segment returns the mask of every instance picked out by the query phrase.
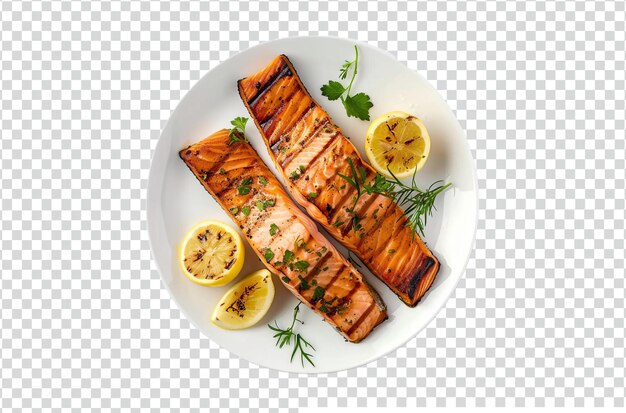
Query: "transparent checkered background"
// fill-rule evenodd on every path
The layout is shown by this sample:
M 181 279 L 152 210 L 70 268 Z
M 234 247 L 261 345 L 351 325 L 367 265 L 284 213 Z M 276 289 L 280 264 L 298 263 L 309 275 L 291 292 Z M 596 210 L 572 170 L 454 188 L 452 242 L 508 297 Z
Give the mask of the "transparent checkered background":
M 625 132 L 625 2 L 578 1 L 386 2 L 161 2 L 1 2 L 1 256 L 0 410 L 103 410 L 178 408 L 186 411 L 209 407 L 232 412 L 270 408 L 365 406 L 625 406 L 625 398 Z M 477 165 L 480 209 L 475 253 L 456 292 L 432 324 L 397 352 L 364 367 L 336 374 L 307 377 L 269 371 L 235 358 L 198 333 L 171 301 L 151 260 L 144 211 L 150 159 L 161 129 L 181 98 L 206 72 L 241 49 L 279 37 L 316 34 L 350 37 L 387 49 L 431 81 L 451 105 L 465 130 Z

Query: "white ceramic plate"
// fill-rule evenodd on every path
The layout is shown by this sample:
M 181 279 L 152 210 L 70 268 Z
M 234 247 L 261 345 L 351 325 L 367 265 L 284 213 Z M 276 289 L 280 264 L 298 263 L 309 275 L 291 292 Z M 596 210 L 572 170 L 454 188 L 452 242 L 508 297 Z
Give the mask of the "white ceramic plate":
M 184 314 L 210 339 L 236 355 L 259 365 L 290 372 L 333 372 L 358 366 L 373 361 L 406 343 L 430 322 L 452 293 L 463 273 L 473 245 L 477 213 L 476 179 L 472 156 L 463 132 L 447 104 L 427 81 L 386 52 L 359 42 L 360 56 L 359 73 L 352 90 L 369 94 L 374 105 L 370 112 L 372 119 L 389 111 L 402 110 L 422 118 L 430 133 L 432 145 L 429 161 L 419 174 L 418 182 L 425 187 L 436 180 L 452 181 L 456 187 L 437 199 L 437 212 L 429 219 L 425 239 L 441 262 L 441 269 L 432 287 L 415 308 L 409 308 L 363 266 L 361 271 L 382 297 L 388 307 L 389 317 L 360 344 L 348 343 L 316 314 L 302 306 L 301 318 L 305 323 L 297 328 L 316 348 L 314 354 L 315 368 L 289 361 L 290 350 L 277 348 L 267 324 L 276 319 L 281 327 L 289 324 L 296 301 L 275 276 L 276 294 L 274 303 L 267 315 L 259 324 L 247 330 L 225 331 L 210 323 L 211 310 L 229 286 L 213 288 L 202 287 L 191 282 L 182 274 L 176 258 L 176 250 L 185 233 L 193 224 L 206 219 L 218 219 L 233 224 L 230 219 L 190 172 L 178 156 L 179 150 L 228 125 L 235 116 L 249 116 L 237 92 L 236 81 L 261 69 L 277 55 L 283 53 L 290 58 L 308 90 L 364 155 L 364 138 L 369 122 L 348 118 L 340 101 L 331 102 L 321 95 L 320 87 L 329 80 L 338 80 L 339 69 L 344 60 L 353 60 L 355 40 L 312 37 L 282 39 L 262 44 L 237 54 L 208 73 L 189 91 L 172 115 L 163 131 L 153 156 L 149 179 L 147 216 L 152 253 L 165 286 Z M 272 171 L 278 176 L 260 136 L 250 121 L 246 133 L 252 145 Z M 247 244 L 246 262 L 238 279 L 263 266 Z M 327 235 L 344 254 L 344 248 Z

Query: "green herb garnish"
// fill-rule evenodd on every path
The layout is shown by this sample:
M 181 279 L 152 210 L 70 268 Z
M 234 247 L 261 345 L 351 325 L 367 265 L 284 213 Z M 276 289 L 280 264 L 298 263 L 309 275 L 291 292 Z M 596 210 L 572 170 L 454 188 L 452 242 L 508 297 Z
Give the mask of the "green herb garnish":
M 233 125 L 229 132 L 229 140 L 228 145 L 232 145 L 233 143 L 242 142 L 247 142 L 245 135 L 245 128 L 248 118 L 242 117 L 237 117 L 231 121 L 231 125 Z
M 324 288 L 317 286 L 314 291 L 312 298 L 312 300 L 317 300 L 323 297 L 325 292 Z
M 393 179 L 385 179 L 390 185 L 387 190 L 398 205 L 402 207 L 407 218 L 407 225 L 413 230 L 413 237 L 417 231 L 423 236 L 428 217 L 432 215 L 433 209 L 436 210 L 434 204 L 437 196 L 453 185 L 452 183 L 443 184 L 443 181 L 437 181 L 431 184 L 427 190 L 422 190 L 416 185 L 414 172 L 412 179 L 411 184 L 407 185 L 402 182 L 390 171 Z
M 301 291 L 308 290 L 310 287 L 306 279 L 305 280 L 302 276 L 298 275 L 298 277 L 300 281 L 299 290 Z
M 282 279 L 282 281 L 286 282 L 284 283 L 289 283 L 291 281 L 289 277 L 285 276 L 284 276 L 280 278 Z
M 266 261 L 267 262 L 269 263 L 274 256 L 275 255 L 273 251 L 269 248 L 266 248 L 263 250 L 263 254 Z
M 268 327 L 276 333 L 273 337 L 277 339 L 276 344 L 279 348 L 283 348 L 286 345 L 290 346 L 293 338 L 294 340 L 294 348 L 290 360 L 292 363 L 296 354 L 300 351 L 300 357 L 303 368 L 305 360 L 313 366 L 315 366 L 311 358 L 312 354 L 306 352 L 305 350 L 308 346 L 315 351 L 315 348 L 309 343 L 298 333 L 292 332 L 296 322 L 297 321 L 304 325 L 304 323 L 296 318 L 299 311 L 299 308 L 302 303 L 301 302 L 294 308 L 292 325 L 287 329 L 281 329 L 274 320 L 275 326 L 268 324 Z
M 239 195 L 248 195 L 251 190 L 252 178 L 245 178 L 240 184 L 237 189 Z
M 223 167 L 219 169 L 219 173 L 222 174 L 226 174 L 226 172 L 224 168 Z
M 265 210 L 268 207 L 273 206 L 275 205 L 275 201 L 272 199 L 268 199 L 266 200 L 257 200 L 256 203 L 256 207 L 261 211 Z
M 280 230 L 278 226 L 274 223 L 273 222 L 270 226 L 269 232 L 271 236 L 273 236 Z
M 313 199 L 317 198 L 318 194 L 315 192 L 311 192 L 310 194 L 309 192 L 309 197 Z
M 268 184 L 268 180 L 264 176 L 260 176 L 258 179 L 260 184 L 264 186 L 266 186 Z
M 307 261 L 299 260 L 294 263 L 295 268 L 298 270 L 303 272 L 306 271 L 309 266 L 309 264 Z
M 230 212 L 234 215 L 235 215 L 239 212 L 239 208 L 237 207 L 233 207 L 229 209 Z
M 392 254 L 396 252 L 396 250 L 394 249 L 389 249 L 388 252 L 390 254 Z
M 297 180 L 300 176 L 300 172 L 297 170 L 295 170 L 291 172 L 290 177 L 291 180 Z
M 245 206 L 243 207 L 242 208 L 242 212 L 244 216 L 248 216 L 250 214 L 250 210 L 251 211 L 249 206 Z
M 337 81 L 330 81 L 321 87 L 322 95 L 327 97 L 330 101 L 340 99 L 346 111 L 347 115 L 363 120 L 370 120 L 369 110 L 373 105 L 368 95 L 364 93 L 358 93 L 354 95 L 350 95 L 352 85 L 357 74 L 359 58 L 358 49 L 355 44 L 355 59 L 351 61 L 345 61 L 340 70 L 340 79 L 345 80 L 351 68 L 352 70 L 352 76 L 347 88 Z
M 283 262 L 287 263 L 294 259 L 294 255 L 295 256 L 293 252 L 287 249 L 288 250 L 285 250 L 283 258 Z

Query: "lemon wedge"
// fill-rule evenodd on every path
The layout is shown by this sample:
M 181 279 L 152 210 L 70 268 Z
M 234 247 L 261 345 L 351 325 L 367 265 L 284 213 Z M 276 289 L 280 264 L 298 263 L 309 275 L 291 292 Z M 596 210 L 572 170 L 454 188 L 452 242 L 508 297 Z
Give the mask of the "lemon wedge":
M 180 262 L 183 273 L 192 281 L 203 286 L 222 286 L 232 281 L 239 273 L 243 265 L 245 252 L 241 237 L 231 226 L 219 221 L 204 221 L 191 228 L 186 235 L 180 249 Z
M 399 111 L 393 111 L 378 117 L 372 121 L 367 131 L 365 148 L 367 156 L 370 162 L 377 171 L 386 176 L 391 177 L 389 170 L 398 178 L 404 178 L 412 175 L 423 167 L 427 160 L 430 150 L 430 139 L 427 129 L 420 119 L 407 113 Z
M 225 293 L 216 306 L 211 317 L 211 321 L 219 327 L 231 330 L 244 329 L 252 326 L 260 321 L 270 308 L 274 298 L 275 292 L 271 274 L 266 268 L 252 273 L 236 284 L 229 290 Z

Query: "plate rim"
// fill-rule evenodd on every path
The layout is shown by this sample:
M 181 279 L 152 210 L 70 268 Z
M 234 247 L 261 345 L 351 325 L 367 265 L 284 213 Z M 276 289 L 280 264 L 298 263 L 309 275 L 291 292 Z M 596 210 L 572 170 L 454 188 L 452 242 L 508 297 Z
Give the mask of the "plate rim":
M 286 36 L 258 43 L 245 49 L 239 50 L 209 70 L 193 83 L 170 113 L 164 126 L 160 131 L 158 140 L 152 152 L 146 192 L 145 217 L 151 256 L 151 261 L 155 266 L 159 274 L 160 281 L 167 291 L 170 297 L 185 317 L 199 332 L 203 336 L 210 340 L 214 345 L 227 351 L 229 354 L 256 366 L 280 372 L 305 376 L 331 374 L 358 368 L 388 356 L 402 347 L 424 330 L 442 310 L 456 290 L 460 281 L 465 275 L 469 261 L 474 254 L 479 214 L 479 190 L 476 169 L 476 163 L 465 131 L 461 126 L 455 112 L 441 94 L 426 77 L 416 70 L 409 68 L 404 61 L 399 60 L 396 55 L 387 50 L 357 39 L 337 36 Z M 154 225 L 150 225 L 156 212 L 151 206 L 150 200 L 154 198 L 155 191 L 161 193 L 161 188 L 155 188 L 155 159 L 159 152 L 160 146 L 165 145 L 163 138 L 164 133 L 171 127 L 172 120 L 189 97 L 191 91 L 204 79 L 221 66 L 237 56 L 252 49 L 283 41 L 297 41 L 304 39 L 323 39 L 352 42 L 360 47 L 368 48 L 387 55 L 403 65 L 406 69 L 420 77 L 437 93 L 453 116 L 461 133 L 463 144 L 470 156 L 470 160 L 474 194 L 473 200 L 475 213 L 472 222 L 472 235 L 468 250 L 458 277 L 454 280 L 453 285 L 445 295 L 438 309 L 429 316 L 423 326 L 405 340 L 401 340 L 398 344 L 379 354 L 367 357 L 350 367 L 318 371 L 313 370 L 297 371 L 286 370 L 252 361 L 221 345 L 212 339 L 188 313 L 181 304 L 164 279 L 163 271 L 156 257 L 153 241 Z

